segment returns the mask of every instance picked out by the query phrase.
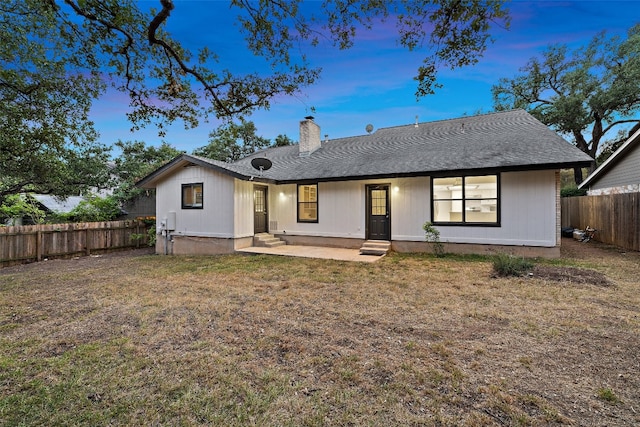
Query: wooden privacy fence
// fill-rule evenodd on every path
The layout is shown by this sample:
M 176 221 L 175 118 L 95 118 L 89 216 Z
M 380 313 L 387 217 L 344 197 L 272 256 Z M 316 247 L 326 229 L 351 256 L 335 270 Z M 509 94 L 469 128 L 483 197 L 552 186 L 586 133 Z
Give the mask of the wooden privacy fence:
M 144 222 L 135 220 L 120 221 L 59 224 L 44 224 L 28 226 L 16 226 L 0 227 L 0 267 L 51 258 L 83 255 L 117 249 L 138 247 L 148 244 L 147 227 Z
M 587 226 L 597 229 L 596 240 L 618 246 L 628 250 L 640 251 L 640 193 L 617 194 L 593 196 L 569 197 L 561 199 L 561 218 L 562 227 L 572 227 L 584 230 Z

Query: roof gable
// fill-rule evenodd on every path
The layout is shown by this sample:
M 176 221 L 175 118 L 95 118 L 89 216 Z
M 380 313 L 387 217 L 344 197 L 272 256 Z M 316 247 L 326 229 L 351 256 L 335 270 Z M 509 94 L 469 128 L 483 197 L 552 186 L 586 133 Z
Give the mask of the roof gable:
M 632 152 L 640 148 L 640 128 L 635 133 L 628 138 L 626 142 L 622 145 L 604 162 L 579 185 L 579 188 L 585 188 L 590 185 L 594 184 L 601 179 L 627 156 Z
M 228 163 L 187 154 L 182 154 L 165 164 L 137 182 L 136 186 L 144 188 L 155 188 L 156 183 L 173 174 L 177 169 L 192 165 L 196 165 L 208 169 L 214 170 L 240 179 L 247 180 L 251 178 L 251 173 L 243 167 L 237 167 L 232 163 Z

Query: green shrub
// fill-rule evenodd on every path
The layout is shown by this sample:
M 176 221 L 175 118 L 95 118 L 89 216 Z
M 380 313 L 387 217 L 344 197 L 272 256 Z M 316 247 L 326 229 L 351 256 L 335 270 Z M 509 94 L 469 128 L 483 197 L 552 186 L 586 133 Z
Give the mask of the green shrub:
M 561 191 L 561 197 L 568 197 L 583 196 L 587 194 L 587 190 L 585 189 L 580 189 L 574 186 L 575 187 L 570 187 L 562 188 Z
M 17 219 L 26 218 L 35 224 L 43 223 L 45 219 L 45 213 L 38 205 L 37 201 L 29 194 L 16 194 L 12 195 L 7 195 L 4 199 L 0 198 L 0 224 L 5 222 L 12 223 Z
M 157 239 L 156 228 L 155 224 L 154 224 L 147 230 L 148 242 L 148 246 L 154 247 L 156 244 Z
M 432 248 L 434 253 L 437 257 L 442 257 L 445 255 L 444 246 L 440 240 L 440 232 L 435 228 L 431 222 L 427 222 L 423 224 L 423 229 L 425 232 L 425 237 L 426 241 L 432 244 Z
M 493 269 L 496 275 L 501 276 L 521 276 L 529 270 L 533 268 L 533 263 L 523 258 L 505 254 L 500 254 L 494 258 L 493 265 Z
M 121 213 L 120 205 L 116 198 L 112 196 L 101 197 L 96 195 L 87 195 L 85 200 L 79 203 L 74 209 L 67 213 L 58 214 L 59 220 L 66 222 L 88 222 L 111 221 L 116 219 Z

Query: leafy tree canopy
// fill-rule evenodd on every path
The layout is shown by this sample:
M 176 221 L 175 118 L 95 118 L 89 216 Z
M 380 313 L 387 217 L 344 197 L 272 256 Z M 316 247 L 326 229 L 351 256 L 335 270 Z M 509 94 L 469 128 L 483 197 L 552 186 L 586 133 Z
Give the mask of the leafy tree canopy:
M 268 148 L 271 144 L 270 140 L 256 135 L 256 128 L 254 122 L 241 120 L 239 124 L 231 122 L 212 131 L 209 136 L 209 143 L 205 146 L 198 148 L 193 151 L 194 155 L 227 162 L 232 162 L 240 159 L 261 149 Z
M 108 196 L 102 197 L 94 194 L 90 194 L 73 209 L 67 213 L 57 213 L 57 221 L 70 222 L 85 222 L 108 221 L 114 220 L 122 214 L 119 202 L 114 196 Z
M 6 197 L 4 199 L 0 205 L 0 223 L 4 223 L 12 225 L 15 220 L 18 219 L 26 218 L 35 224 L 44 222 L 46 214 L 39 206 L 38 202 L 29 194 L 14 194 Z
M 613 37 L 607 38 L 605 33 L 600 33 L 585 47 L 572 51 L 565 45 L 550 46 L 539 58 L 533 58 L 521 69 L 521 73 L 513 78 L 502 78 L 492 89 L 496 110 L 524 108 L 541 121 L 572 140 L 579 149 L 595 159 L 605 135 L 624 124 L 639 123 L 640 101 L 640 23 L 628 30 L 627 38 Z M 582 171 L 578 167 L 575 171 L 576 184 L 582 182 Z
M 164 29 L 172 14 L 181 13 L 180 4 L 170 0 L 158 0 L 155 8 L 143 9 L 151 3 L 132 0 L 5 0 L 0 6 L 0 118 L 1 150 L 0 197 L 26 190 L 63 196 L 103 184 L 107 177 L 105 167 L 108 148 L 97 143 L 97 135 L 88 115 L 92 104 L 110 86 L 127 94 L 130 106 L 129 118 L 134 129 L 151 124 L 158 126 L 160 134 L 169 123 L 182 120 L 186 127 L 195 127 L 205 118 L 239 119 L 255 110 L 268 108 L 274 96 L 295 94 L 318 79 L 320 70 L 311 66 L 301 51 L 312 45 L 327 41 L 342 49 L 350 48 L 360 31 L 373 28 L 383 20 L 396 20 L 399 44 L 411 50 L 425 49 L 425 59 L 416 76 L 418 97 L 430 93 L 436 86 L 436 72 L 439 66 L 454 68 L 475 63 L 485 50 L 490 38 L 489 32 L 493 24 L 508 26 L 507 14 L 502 0 L 429 1 L 327 0 L 308 6 L 301 0 L 230 0 L 231 12 L 245 36 L 249 53 L 266 61 L 271 67 L 271 73 L 238 74 L 227 68 L 212 46 L 204 46 L 196 52 L 191 52 Z
M 282 134 L 280 134 L 275 138 L 274 145 L 275 147 L 287 146 L 296 144 L 297 143 L 286 135 Z
M 131 201 L 145 190 L 135 187 L 137 181 L 182 153 L 182 152 L 164 141 L 159 147 L 147 146 L 144 142 L 138 141 L 133 142 L 119 140 L 114 145 L 121 150 L 121 154 L 114 160 L 114 164 L 111 172 L 114 182 L 114 197 L 121 202 Z
M 2 38 L 6 53 L 29 51 L 29 55 L 13 54 L 2 68 L 29 69 L 41 82 L 52 76 L 55 81 L 65 73 L 71 74 L 83 87 L 69 93 L 66 106 L 79 102 L 78 90 L 85 92 L 83 106 L 101 94 L 106 82 L 129 95 L 132 111 L 129 116 L 135 128 L 153 122 L 161 126 L 180 118 L 193 127 L 203 117 L 232 118 L 247 114 L 258 108 L 267 108 L 275 95 L 292 94 L 313 83 L 319 76 L 320 70 L 310 66 L 305 55 L 299 53 L 301 46 L 316 45 L 326 40 L 342 50 L 352 47 L 359 31 L 370 30 L 382 21 L 394 19 L 397 25 L 399 44 L 411 50 L 425 49 L 425 59 L 417 74 L 418 95 L 430 94 L 436 85 L 436 73 L 439 66 L 455 68 L 475 63 L 486 49 L 492 24 L 508 26 L 508 19 L 503 0 L 470 0 L 453 2 L 448 0 L 415 1 L 325 0 L 309 7 L 300 0 L 281 1 L 269 0 L 230 0 L 231 10 L 245 36 L 249 53 L 266 59 L 274 73 L 265 76 L 257 72 L 242 76 L 222 67 L 223 61 L 211 47 L 204 46 L 194 54 L 163 30 L 172 13 L 180 13 L 180 4 L 170 0 L 158 0 L 157 9 L 142 10 L 140 1 L 128 0 L 8 0 L 0 8 Z
M 57 27 L 58 18 L 55 9 L 47 2 L 28 0 L 2 2 L 0 9 L 0 199 L 7 195 L 28 191 L 63 196 L 74 194 L 91 187 L 100 187 L 106 180 L 108 154 L 106 148 L 95 142 L 96 135 L 88 116 L 92 98 L 97 97 L 104 86 L 89 53 L 74 55 L 82 50 L 81 41 L 67 29 Z

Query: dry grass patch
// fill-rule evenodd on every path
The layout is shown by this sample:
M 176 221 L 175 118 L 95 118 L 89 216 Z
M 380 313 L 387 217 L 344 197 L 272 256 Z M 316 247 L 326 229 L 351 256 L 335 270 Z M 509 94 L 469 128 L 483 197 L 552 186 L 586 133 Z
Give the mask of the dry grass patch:
M 103 257 L 53 261 L 0 270 L 0 425 L 386 425 L 632 425 L 640 423 L 640 381 L 638 377 L 640 346 L 640 257 L 590 245 L 577 246 L 569 241 L 559 262 L 537 264 L 554 275 L 535 274 L 531 277 L 492 278 L 491 260 L 478 257 L 434 257 L 430 255 L 393 255 L 373 264 L 261 256 L 180 257 L 113 255 Z M 604 276 L 607 284 L 575 279 Z

